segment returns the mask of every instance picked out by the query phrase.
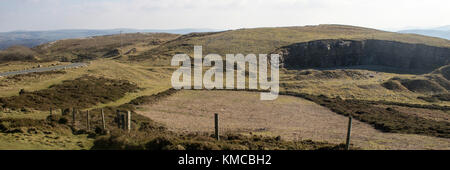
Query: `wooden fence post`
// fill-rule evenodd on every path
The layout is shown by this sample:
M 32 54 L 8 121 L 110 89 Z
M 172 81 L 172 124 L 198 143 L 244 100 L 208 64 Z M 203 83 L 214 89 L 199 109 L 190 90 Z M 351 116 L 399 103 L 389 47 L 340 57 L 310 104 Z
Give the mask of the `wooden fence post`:
M 117 123 L 119 130 L 121 127 L 121 120 L 120 111 L 118 110 L 116 110 L 116 115 Z
M 86 125 L 88 132 L 90 129 L 90 125 L 89 114 L 89 110 L 87 110 L 86 113 Z
M 126 117 L 125 118 L 126 115 L 125 114 L 121 114 L 121 121 L 122 127 L 121 127 L 124 131 L 126 128 L 126 119 L 125 121 Z
M 215 138 L 219 141 L 220 140 L 219 137 L 219 118 L 218 113 L 215 113 L 214 116 L 215 122 L 214 120 L 215 124 Z
M 103 130 L 107 129 L 106 128 L 105 119 L 104 113 L 104 110 L 102 107 L 101 112 L 102 120 Z
M 77 109 L 73 108 L 72 116 L 73 120 L 72 125 L 75 129 L 76 119 L 76 110 Z
M 347 136 L 345 149 L 348 150 L 349 150 L 350 144 L 351 133 L 352 123 L 352 117 L 351 115 L 349 116 L 348 127 Z
M 123 123 L 123 127 L 121 127 L 125 130 L 126 130 L 128 126 L 127 123 L 127 112 L 126 112 L 122 115 Z
M 129 133 L 131 130 L 131 113 L 129 110 L 127 113 L 127 129 Z

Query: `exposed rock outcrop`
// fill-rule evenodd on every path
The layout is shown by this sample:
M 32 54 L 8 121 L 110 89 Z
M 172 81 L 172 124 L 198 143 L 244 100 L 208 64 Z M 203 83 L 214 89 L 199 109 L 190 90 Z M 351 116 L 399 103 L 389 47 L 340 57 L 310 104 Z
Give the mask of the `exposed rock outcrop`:
M 363 40 L 359 41 L 353 40 L 318 40 L 308 42 L 292 44 L 281 48 L 273 52 L 280 54 L 281 64 L 287 68 L 305 68 L 320 67 L 324 68 L 329 67 L 352 66 L 363 65 L 377 65 L 408 69 L 432 70 L 444 65 L 449 64 L 450 60 L 450 48 L 429 46 L 420 44 L 412 44 L 380 40 Z

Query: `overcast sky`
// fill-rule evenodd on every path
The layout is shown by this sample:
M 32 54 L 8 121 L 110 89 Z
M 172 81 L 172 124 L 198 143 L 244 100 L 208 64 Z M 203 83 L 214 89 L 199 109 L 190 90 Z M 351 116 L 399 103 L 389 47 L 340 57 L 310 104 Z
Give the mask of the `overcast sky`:
M 388 29 L 393 30 L 407 28 L 425 28 L 446 25 L 450 25 L 450 0 L 0 0 L 0 32 L 16 30 L 31 30 L 82 29 L 136 28 L 141 29 L 169 29 L 192 28 L 231 29 L 239 28 L 310 25 L 323 24 L 342 24 L 362 26 L 381 29 Z

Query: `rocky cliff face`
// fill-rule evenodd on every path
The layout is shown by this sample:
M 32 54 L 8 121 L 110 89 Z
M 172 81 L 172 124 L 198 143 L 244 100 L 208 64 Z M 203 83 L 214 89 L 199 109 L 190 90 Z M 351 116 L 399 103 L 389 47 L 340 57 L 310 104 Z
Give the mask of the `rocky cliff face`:
M 330 67 L 366 65 L 376 65 L 387 66 L 406 69 L 412 69 L 431 70 L 450 63 L 450 48 L 435 47 L 419 44 L 410 44 L 390 41 L 378 40 L 364 40 L 360 41 L 352 40 L 319 40 L 307 42 L 294 44 L 280 48 L 275 52 L 280 54 L 282 66 L 289 68 L 302 68 L 321 67 L 323 68 Z

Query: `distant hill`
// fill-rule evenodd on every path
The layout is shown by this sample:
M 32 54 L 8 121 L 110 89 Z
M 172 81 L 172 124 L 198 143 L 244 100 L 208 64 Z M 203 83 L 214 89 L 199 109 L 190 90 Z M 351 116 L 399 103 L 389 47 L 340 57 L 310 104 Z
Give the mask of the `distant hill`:
M 443 30 L 450 31 L 450 25 L 445 25 L 447 26 L 443 26 L 435 28 L 437 30 Z
M 94 36 L 110 35 L 115 34 L 119 34 L 121 30 L 123 33 L 135 33 L 140 32 L 144 33 L 149 32 L 162 32 L 176 34 L 185 34 L 193 32 L 199 32 L 216 31 L 211 29 L 174 29 L 170 30 L 154 29 L 115 29 L 101 30 L 79 29 L 74 29 L 70 30 L 63 30 L 41 31 L 20 31 L 6 32 L 0 33 L 0 50 L 5 49 L 11 46 L 19 45 L 28 47 L 32 47 L 49 42 L 63 39 L 80 38 Z
M 448 39 L 450 40 L 450 25 L 446 26 L 445 26 L 429 29 L 412 29 L 397 31 L 400 33 L 408 33 L 424 35 L 428 36 L 437 37 L 441 38 Z

